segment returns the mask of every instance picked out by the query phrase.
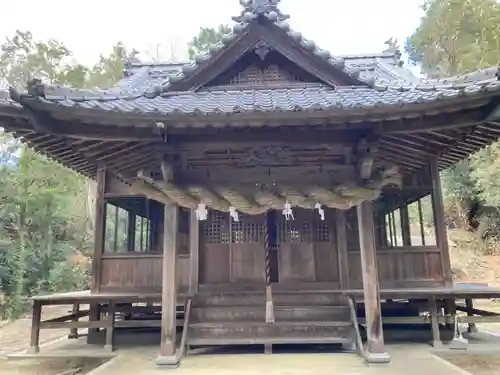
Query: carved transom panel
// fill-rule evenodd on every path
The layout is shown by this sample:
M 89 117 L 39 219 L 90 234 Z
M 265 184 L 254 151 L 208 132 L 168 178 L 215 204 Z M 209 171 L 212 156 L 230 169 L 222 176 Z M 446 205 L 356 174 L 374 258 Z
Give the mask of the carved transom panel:
M 242 164 L 249 167 L 264 166 L 282 166 L 293 165 L 295 161 L 293 154 L 290 149 L 285 147 L 275 146 L 267 146 L 265 147 L 257 147 L 250 149 L 247 155 L 243 159 Z
M 273 64 L 263 68 L 256 65 L 252 65 L 246 68 L 231 78 L 228 84 L 259 84 L 280 83 L 301 82 L 305 82 L 305 79 L 298 74 L 292 72 L 277 65 Z M 265 57 L 268 52 L 264 47 L 255 51 L 261 58 Z

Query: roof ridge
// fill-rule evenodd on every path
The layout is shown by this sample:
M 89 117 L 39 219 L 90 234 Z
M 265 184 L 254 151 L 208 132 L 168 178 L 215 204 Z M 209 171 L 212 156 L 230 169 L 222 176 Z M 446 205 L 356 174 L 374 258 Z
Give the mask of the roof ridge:
M 180 81 L 192 74 L 203 66 L 207 65 L 214 56 L 234 40 L 239 35 L 253 23 L 264 21 L 269 22 L 280 29 L 297 44 L 307 51 L 326 61 L 352 78 L 359 80 L 369 85 L 373 84 L 374 80 L 370 78 L 361 78 L 360 73 L 361 69 L 356 69 L 346 65 L 344 58 L 334 56 L 328 51 L 317 46 L 315 42 L 304 37 L 300 32 L 292 30 L 287 20 L 288 16 L 283 15 L 279 10 L 277 6 L 280 0 L 255 1 L 249 2 L 246 0 L 241 0 L 240 2 L 244 8 L 241 15 L 233 18 L 237 23 L 233 26 L 232 31 L 228 34 L 224 34 L 218 43 L 210 46 L 208 52 L 198 54 L 187 63 L 182 65 L 182 69 L 178 72 L 168 75 L 166 80 L 160 85 L 150 88 L 147 94 L 151 96 L 159 95 L 171 89 L 171 85 Z

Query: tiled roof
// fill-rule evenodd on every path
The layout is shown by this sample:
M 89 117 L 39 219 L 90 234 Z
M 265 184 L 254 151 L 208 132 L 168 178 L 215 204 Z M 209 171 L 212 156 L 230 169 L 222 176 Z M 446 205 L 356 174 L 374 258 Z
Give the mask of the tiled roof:
M 4 107 L 21 108 L 22 106 L 18 103 L 11 99 L 9 91 L 9 86 L 8 82 L 2 79 L 0 79 L 0 107 Z
M 39 97 L 43 103 L 52 106 L 132 113 L 156 113 L 160 115 L 261 112 L 318 111 L 341 109 L 373 108 L 383 106 L 395 106 L 400 107 L 410 104 L 428 103 L 433 101 L 454 99 L 459 97 L 485 95 L 500 92 L 500 81 L 495 79 L 472 84 L 451 84 L 438 87 L 431 85 L 409 86 L 345 87 L 332 88 L 321 84 L 292 84 L 285 87 L 268 88 L 242 88 L 230 87 L 192 92 L 171 93 L 149 98 L 143 95 L 129 96 L 94 95 L 83 91 L 80 96 L 74 95 L 64 95 L 56 90 L 52 92 L 46 90 L 45 97 Z
M 406 105 L 456 99 L 462 97 L 500 94 L 500 83 L 496 75 L 497 69 L 493 68 L 444 80 L 422 80 L 397 64 L 397 54 L 391 53 L 351 56 L 334 56 L 318 47 L 313 41 L 305 39 L 301 33 L 291 30 L 285 15 L 280 12 L 277 6 L 280 0 L 268 0 L 260 2 L 243 2 L 244 9 L 240 16 L 234 18 L 236 23 L 231 34 L 224 36 L 221 42 L 210 47 L 208 53 L 197 56 L 192 62 L 175 64 L 161 63 L 149 64 L 133 63 L 129 65 L 122 80 L 113 88 L 106 90 L 85 90 L 40 84 L 28 91 L 30 96 L 37 96 L 42 104 L 53 108 L 60 107 L 121 112 L 172 114 L 199 114 L 260 111 L 264 112 L 291 111 L 302 111 L 359 108 L 371 108 L 379 106 L 389 106 L 400 107 Z M 264 87 L 214 87 L 193 92 L 174 92 L 171 84 L 181 80 L 209 63 L 214 56 L 259 18 L 267 20 L 268 24 L 284 33 L 305 52 L 325 61 L 350 76 L 366 83 L 366 87 L 331 87 L 319 84 L 291 84 L 285 87 L 272 86 Z M 0 94 L 0 106 L 18 106 L 5 91 Z

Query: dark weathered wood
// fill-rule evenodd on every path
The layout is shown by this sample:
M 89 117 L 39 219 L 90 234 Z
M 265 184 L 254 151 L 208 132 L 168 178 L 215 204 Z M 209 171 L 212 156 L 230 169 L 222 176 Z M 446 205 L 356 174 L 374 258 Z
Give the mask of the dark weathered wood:
M 347 250 L 347 238 L 346 227 L 345 212 L 342 210 L 335 210 L 335 221 L 336 227 L 335 229 L 337 245 L 338 259 L 340 277 L 341 287 L 344 288 L 349 288 L 349 262 Z
M 71 317 L 73 322 L 78 322 L 80 316 L 84 316 L 88 315 L 88 311 L 84 311 L 80 312 L 80 307 L 79 303 L 74 303 L 72 307 L 72 312 Z M 68 336 L 69 339 L 73 339 L 78 338 L 78 329 L 76 328 L 72 328 Z
M 410 220 L 409 218 L 408 207 L 407 205 L 404 205 L 400 207 L 400 218 L 402 237 L 402 245 L 405 246 L 411 246 Z
M 29 353 L 35 354 L 39 352 L 39 345 L 40 329 L 41 319 L 42 305 L 41 301 L 33 301 L 31 332 Z
M 116 316 L 115 313 L 115 309 L 116 305 L 115 305 L 114 301 L 110 301 L 108 306 L 107 317 L 106 335 L 105 344 L 105 350 L 109 351 L 113 351 L 113 342 L 114 336 L 115 320 Z
M 178 206 L 171 204 L 165 205 L 164 212 L 163 264 L 162 279 L 162 318 L 160 356 L 165 357 L 170 357 L 175 355 L 176 347 L 176 292 L 177 288 L 176 277 L 176 258 L 178 218 Z
M 440 336 L 439 321 L 438 323 L 439 316 L 438 305 L 437 307 L 436 299 L 432 296 L 429 300 L 429 307 L 431 318 L 431 325 L 433 338 L 433 342 L 432 343 L 434 347 L 442 347 L 442 342 Z
M 432 200 L 432 207 L 433 211 L 437 245 L 441 250 L 442 265 L 444 281 L 446 286 L 451 286 L 453 282 L 453 277 L 452 273 L 446 226 L 442 190 L 437 159 L 433 159 L 430 163 L 430 172 L 433 185 Z
M 106 171 L 104 166 L 100 166 L 98 170 L 95 206 L 95 216 L 94 239 L 94 252 L 92 258 L 92 292 L 99 292 L 101 276 L 101 257 L 104 251 L 106 220 L 106 205 L 104 196 L 106 187 Z
M 142 293 L 158 293 L 161 291 L 162 279 L 162 254 L 158 253 L 146 254 L 148 253 L 123 253 L 121 254 L 106 254 L 102 260 L 102 271 L 101 286 L 100 290 L 103 292 Z M 177 255 L 176 268 L 177 288 L 179 292 L 186 292 L 189 286 L 189 275 L 190 259 L 189 255 Z
M 190 295 L 194 295 L 198 292 L 199 282 L 199 259 L 200 237 L 200 224 L 197 218 L 194 210 L 190 210 L 189 239 L 190 255 L 189 278 L 189 291 Z
M 386 359 L 386 361 L 391 360 L 385 350 L 382 326 L 382 318 L 380 300 L 376 252 L 374 218 L 373 207 L 372 203 L 365 201 L 357 206 L 357 215 L 358 219 L 361 262 L 361 268 L 365 305 L 367 344 L 367 355 Z
M 250 186 L 254 185 L 256 180 L 260 183 L 271 183 L 275 181 L 279 181 L 284 184 L 291 183 L 298 187 L 306 185 L 309 186 L 314 183 L 333 184 L 339 184 L 346 181 L 351 181 L 357 178 L 356 172 L 354 166 L 337 164 L 321 166 L 316 165 L 302 166 L 264 167 L 233 168 L 229 165 L 223 166 L 201 167 L 194 167 L 190 170 L 180 171 L 176 174 L 176 179 L 180 185 L 203 184 L 220 184 L 236 186 L 246 185 Z

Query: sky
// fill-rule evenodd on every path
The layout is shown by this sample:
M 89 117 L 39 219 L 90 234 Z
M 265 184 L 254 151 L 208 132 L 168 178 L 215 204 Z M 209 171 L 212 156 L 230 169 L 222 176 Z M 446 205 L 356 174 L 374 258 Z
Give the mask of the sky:
M 128 47 L 141 51 L 141 60 L 165 60 L 173 58 L 182 61 L 186 59 L 186 44 L 197 32 L 201 26 L 216 26 L 221 23 L 232 24 L 231 17 L 240 14 L 241 7 L 238 0 L 146 0 L 140 1 L 96 0 L 72 1 L 64 0 L 24 0 L 19 2 L 9 1 L 2 5 L 3 16 L 0 25 L 0 41 L 14 34 L 15 30 L 31 31 L 38 40 L 56 39 L 64 43 L 74 54 L 74 59 L 87 65 L 95 63 L 101 54 L 107 54 L 115 42 L 121 41 Z M 281 0 L 280 7 L 283 13 L 289 14 L 292 28 L 301 32 L 306 38 L 314 40 L 320 47 L 338 55 L 381 52 L 385 48 L 384 43 L 389 37 L 397 37 L 403 47 L 404 40 L 417 28 L 422 12 L 418 6 L 423 0 Z

